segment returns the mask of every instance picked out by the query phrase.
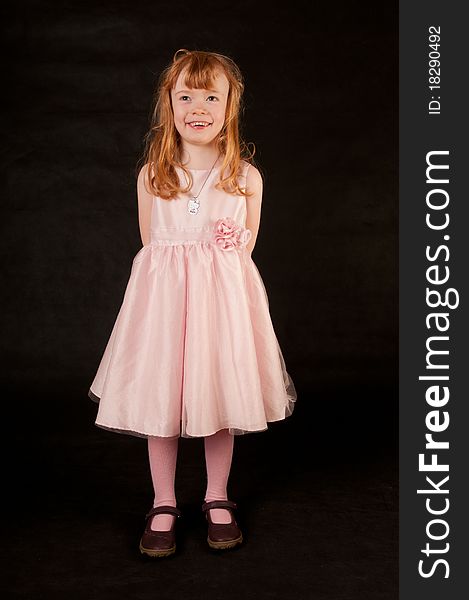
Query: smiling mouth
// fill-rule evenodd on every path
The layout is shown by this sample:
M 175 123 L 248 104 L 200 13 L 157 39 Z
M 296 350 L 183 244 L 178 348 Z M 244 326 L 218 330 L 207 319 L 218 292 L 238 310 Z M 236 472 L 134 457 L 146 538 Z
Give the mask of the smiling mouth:
M 195 122 L 190 122 L 185 124 L 194 129 L 204 129 L 210 126 L 212 124 L 208 122 L 198 121 L 193 121 Z

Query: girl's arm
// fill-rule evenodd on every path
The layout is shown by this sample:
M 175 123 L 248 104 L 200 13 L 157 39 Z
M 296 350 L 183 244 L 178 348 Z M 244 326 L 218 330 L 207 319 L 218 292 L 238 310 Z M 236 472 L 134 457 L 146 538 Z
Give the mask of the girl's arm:
M 252 235 L 246 247 L 246 248 L 251 255 L 254 248 L 256 241 L 260 223 L 261 209 L 263 190 L 263 184 L 262 177 L 257 168 L 252 165 L 250 165 L 247 172 L 246 183 L 246 190 L 249 192 L 254 192 L 252 196 L 246 198 L 247 213 L 246 220 L 246 228 L 251 230 Z
M 137 181 L 138 211 L 139 226 L 142 243 L 144 246 L 150 243 L 150 235 L 151 213 L 153 196 L 145 189 L 146 174 L 148 167 L 147 163 L 142 168 L 139 173 Z

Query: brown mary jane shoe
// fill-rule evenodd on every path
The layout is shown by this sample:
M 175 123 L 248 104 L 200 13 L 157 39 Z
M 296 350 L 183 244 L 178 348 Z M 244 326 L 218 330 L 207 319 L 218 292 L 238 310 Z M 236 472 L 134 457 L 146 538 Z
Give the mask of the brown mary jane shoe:
M 206 502 L 202 506 L 202 511 L 204 511 L 208 524 L 208 533 L 207 542 L 212 549 L 220 550 L 232 548 L 239 544 L 243 541 L 242 533 L 235 519 L 232 509 L 237 508 L 237 504 L 229 500 L 217 500 Z M 230 523 L 214 523 L 211 518 L 209 510 L 213 508 L 223 508 L 228 509 L 231 514 L 232 520 Z
M 147 520 L 144 532 L 140 541 L 139 549 L 141 553 L 153 557 L 164 557 L 175 553 L 176 549 L 176 537 L 175 535 L 176 523 L 179 517 L 183 517 L 181 511 L 176 507 L 164 505 L 166 506 L 153 507 L 145 516 Z M 151 529 L 151 524 L 153 516 L 162 513 L 174 514 L 177 518 L 173 520 L 173 525 L 169 531 L 156 531 Z

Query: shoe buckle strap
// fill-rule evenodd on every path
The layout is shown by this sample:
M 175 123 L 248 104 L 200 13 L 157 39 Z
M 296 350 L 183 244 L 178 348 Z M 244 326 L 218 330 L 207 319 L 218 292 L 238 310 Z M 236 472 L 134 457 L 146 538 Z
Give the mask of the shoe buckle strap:
M 177 517 L 182 517 L 182 512 L 178 508 L 171 506 L 164 505 L 164 506 L 153 507 L 145 516 L 145 518 L 148 518 L 157 514 L 165 513 L 166 514 L 172 514 L 176 516 Z
M 211 509 L 214 508 L 233 508 L 233 509 L 237 508 L 237 504 L 233 501 L 229 500 L 217 500 L 213 501 L 205 502 L 202 506 L 202 511 L 206 511 Z

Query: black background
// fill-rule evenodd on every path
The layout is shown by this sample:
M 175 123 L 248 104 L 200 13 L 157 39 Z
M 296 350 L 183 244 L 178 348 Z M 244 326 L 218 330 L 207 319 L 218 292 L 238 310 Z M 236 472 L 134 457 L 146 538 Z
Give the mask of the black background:
M 11 517 L 7 557 L 11 596 L 17 598 L 170 598 L 184 593 L 207 598 L 233 597 L 385 599 L 397 597 L 397 286 L 398 3 L 341 2 L 244 3 L 240 2 L 28 2 L 2 9 L 3 37 L 7 44 L 4 85 L 2 232 L 0 244 L 5 280 L 2 291 L 2 386 L 5 393 L 4 421 L 9 447 L 7 499 Z M 247 545 L 223 556 L 213 556 L 206 547 L 204 524 L 200 512 L 205 483 L 202 440 L 181 439 L 176 480 L 177 499 L 186 516 L 178 556 L 163 562 L 147 562 L 138 553 L 138 539 L 153 495 L 144 440 L 101 430 L 93 424 L 97 408 L 86 395 L 124 295 L 133 256 L 140 249 L 134 169 L 141 154 L 156 79 L 178 48 L 213 50 L 233 57 L 244 74 L 246 87 L 242 134 L 257 147 L 256 159 L 265 178 L 260 232 L 252 255 L 267 288 L 273 324 L 299 396 L 294 414 L 284 422 L 270 424 L 268 432 L 236 437 L 228 496 L 238 502 Z

